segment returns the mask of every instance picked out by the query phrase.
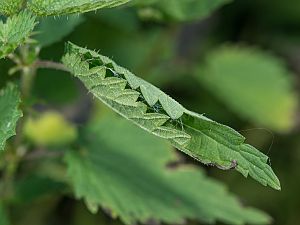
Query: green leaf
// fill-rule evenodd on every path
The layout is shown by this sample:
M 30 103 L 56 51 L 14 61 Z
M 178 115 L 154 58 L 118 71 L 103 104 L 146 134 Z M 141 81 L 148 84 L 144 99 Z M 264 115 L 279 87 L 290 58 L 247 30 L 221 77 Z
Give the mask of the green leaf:
M 0 150 L 3 150 L 5 148 L 5 144 L 6 140 L 15 135 L 15 131 L 18 119 L 22 117 L 22 113 L 19 109 L 19 105 L 21 101 L 20 98 L 20 94 L 17 86 L 13 85 L 14 84 L 9 83 L 6 88 L 1 90 L 0 93 Z
M 35 38 L 38 42 L 40 46 L 45 47 L 55 43 L 62 40 L 65 36 L 69 35 L 74 29 L 84 21 L 84 18 L 81 16 L 65 16 L 57 18 L 49 17 L 43 18 L 40 22 L 38 26 L 38 30 L 39 34 L 36 35 Z
M 145 132 L 126 122 L 112 117 L 107 117 L 86 128 L 83 134 L 83 148 L 79 151 L 72 151 L 68 152 L 65 159 L 68 166 L 68 173 L 77 198 L 83 198 L 90 210 L 96 214 L 100 206 L 114 217 L 118 217 L 126 224 L 132 224 L 152 222 L 161 222 L 173 224 L 181 224 L 187 219 L 197 220 L 212 223 L 217 220 L 232 224 L 242 224 L 246 223 L 257 224 L 264 224 L 269 222 L 269 217 L 255 209 L 242 207 L 234 196 L 228 193 L 225 187 L 220 183 L 209 178 L 198 168 L 190 165 L 177 168 L 167 168 L 167 164 L 177 159 L 170 150 L 170 146 L 155 137 L 149 135 Z
M 35 20 L 35 16 L 33 16 L 30 12 L 26 11 L 24 11 L 16 15 L 8 18 L 6 22 L 0 21 L 0 59 L 5 57 L 9 54 L 13 52 L 19 45 L 24 44 L 29 37 L 36 24 Z
M 0 0 L 0 14 L 7 15 L 12 15 L 20 11 L 21 8 L 24 2 L 24 0 Z
M 30 0 L 28 3 L 28 7 L 31 11 L 40 16 L 60 15 L 64 14 L 81 13 L 100 9 L 105 8 L 112 8 L 126 3 L 130 1 L 131 0 Z
M 254 122 L 277 131 L 285 131 L 291 129 L 294 123 L 294 118 L 298 100 L 292 90 L 292 84 L 291 75 L 287 70 L 283 62 L 272 55 L 255 48 L 240 47 L 234 46 L 225 46 L 210 53 L 207 57 L 205 67 L 199 69 L 198 74 L 199 79 L 203 85 L 225 103 L 230 108 L 241 116 Z
M 2 203 L 0 201 L 0 225 L 8 225 L 10 224 L 9 221 L 7 213 Z
M 141 0 L 135 0 L 134 3 L 144 6 L 149 6 L 149 5 L 155 9 L 160 10 L 165 16 L 165 17 L 180 21 L 185 21 L 189 20 L 200 19 L 206 17 L 219 7 L 232 1 L 233 0 L 147 0 L 149 1 Z
M 246 177 L 249 175 L 264 185 L 268 185 L 275 189 L 280 189 L 280 184 L 278 179 L 270 167 L 267 163 L 268 157 L 253 147 L 244 143 L 245 139 L 244 137 L 229 127 L 217 123 L 199 114 L 190 111 L 186 109 L 177 102 L 156 87 L 136 76 L 127 70 L 117 65 L 110 59 L 95 52 L 74 45 L 70 43 L 67 46 L 67 52 L 63 59 L 64 64 L 69 68 L 72 73 L 80 79 L 91 93 L 122 116 L 130 120 L 142 128 L 157 136 L 168 140 L 177 148 L 205 164 L 212 164 L 222 169 L 235 169 L 241 173 Z

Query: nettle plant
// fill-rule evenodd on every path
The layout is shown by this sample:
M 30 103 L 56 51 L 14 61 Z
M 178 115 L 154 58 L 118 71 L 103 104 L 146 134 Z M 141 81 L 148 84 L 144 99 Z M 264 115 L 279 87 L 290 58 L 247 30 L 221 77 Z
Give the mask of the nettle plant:
M 192 0 L 188 1 L 178 0 L 148 1 L 108 0 L 0 0 L 0 12 L 5 16 L 0 23 L 0 59 L 10 60 L 15 64 L 8 72 L 15 75 L 0 92 L 0 139 L 1 161 L 0 224 L 18 224 L 18 203 L 49 192 L 58 196 L 75 196 L 78 200 L 83 199 L 90 212 L 96 214 L 100 207 L 113 218 L 119 218 L 121 222 L 127 224 L 160 222 L 174 224 L 182 223 L 187 220 L 195 220 L 208 223 L 219 221 L 231 224 L 263 224 L 271 222 L 269 216 L 258 210 L 242 206 L 237 199 L 227 191 L 224 185 L 206 176 L 199 167 L 186 165 L 171 169 L 166 166 L 170 162 L 178 160 L 164 140 L 189 156 L 206 165 L 215 166 L 223 170 L 236 170 L 245 177 L 251 177 L 263 185 L 279 190 L 281 184 L 268 163 L 268 157 L 254 147 L 246 143 L 243 136 L 229 127 L 218 123 L 201 114 L 188 110 L 161 90 L 122 67 L 109 58 L 95 51 L 80 47 L 72 43 L 66 43 L 66 51 L 61 63 L 41 60 L 39 54 L 42 43 L 34 37 L 39 34 L 39 22 L 45 17 L 84 13 L 90 11 L 116 7 L 121 5 L 142 7 L 141 14 L 145 15 L 152 13 L 158 18 L 173 18 L 177 20 L 204 17 L 217 7 L 228 2 L 219 0 Z M 51 112 L 39 117 L 31 97 L 32 84 L 40 68 L 66 71 L 80 80 L 96 101 L 100 101 L 136 126 L 112 116 L 94 119 L 84 127 L 78 128 L 68 122 L 59 114 Z M 69 143 L 60 151 L 55 153 L 46 147 L 41 150 L 38 146 L 53 145 L 58 143 Z M 48 36 L 63 35 L 69 32 L 67 27 L 58 34 L 49 32 Z M 31 184 L 32 192 L 24 191 L 26 182 L 21 180 L 26 180 Z M 36 158 L 43 162 L 41 167 L 31 166 Z M 31 183 L 25 171 L 36 173 Z M 44 168 L 51 164 L 50 172 Z M 77 26 L 70 20 L 70 26 Z M 28 137 L 32 141 L 28 145 Z

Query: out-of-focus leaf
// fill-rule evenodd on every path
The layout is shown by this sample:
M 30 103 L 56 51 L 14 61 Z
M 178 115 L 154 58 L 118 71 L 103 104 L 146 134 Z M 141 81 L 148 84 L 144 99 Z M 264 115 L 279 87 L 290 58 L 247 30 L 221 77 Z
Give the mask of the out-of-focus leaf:
M 181 21 L 191 20 L 196 19 L 200 19 L 206 17 L 219 7 L 232 1 L 233 0 L 150 0 L 146 1 L 142 0 L 135 0 L 134 3 L 144 6 L 150 6 L 163 12 L 164 15 L 168 18 Z
M 131 0 L 30 0 L 28 4 L 28 8 L 36 14 L 41 16 L 58 15 L 77 13 L 82 13 L 99 9 L 106 8 L 112 8 L 126 3 L 130 1 Z
M 7 225 L 11 224 L 9 223 L 9 219 L 8 217 L 5 209 L 1 202 L 0 203 L 0 225 Z
M 6 22 L 0 21 L 0 59 L 5 57 L 9 54 L 13 52 L 17 47 L 25 42 L 29 37 L 36 24 L 35 20 L 35 16 L 33 16 L 30 12 L 26 11 L 23 11 L 23 12 L 8 18 Z
M 257 210 L 250 208 L 243 208 L 233 196 L 227 192 L 222 184 L 206 177 L 200 169 L 192 166 L 186 166 L 174 169 L 167 169 L 167 163 L 177 159 L 170 150 L 170 146 L 156 138 L 135 127 L 127 122 L 111 117 L 107 117 L 95 123 L 84 131 L 82 147 L 81 151 L 71 151 L 65 156 L 68 167 L 68 173 L 77 198 L 83 198 L 91 211 L 95 213 L 100 206 L 114 217 L 118 217 L 127 224 L 133 224 L 138 222 L 145 223 L 151 221 L 160 221 L 173 224 L 183 223 L 187 219 L 193 219 L 208 222 L 221 221 L 231 224 L 239 224 L 248 223 L 263 224 L 269 221 L 268 216 Z
M 117 8 L 113 10 L 108 9 L 104 9 L 100 11 L 97 13 L 90 13 L 89 16 L 96 18 L 103 23 L 109 26 L 104 28 L 106 29 L 105 30 L 112 28 L 116 29 L 123 33 L 123 32 L 128 33 L 136 32 L 138 30 L 139 26 L 139 19 L 135 11 L 130 9 L 131 8 Z M 101 30 L 101 33 L 103 33 L 103 30 Z M 119 19 L 122 18 L 122 20 Z
M 246 177 L 249 175 L 256 180 L 265 186 L 269 186 L 278 190 L 280 189 L 280 182 L 270 166 L 267 163 L 268 157 L 252 146 L 245 143 L 245 138 L 240 134 L 231 128 L 211 120 L 204 116 L 186 109 L 176 101 L 159 89 L 146 81 L 136 76 L 126 69 L 117 65 L 114 61 L 93 51 L 88 50 L 69 43 L 67 46 L 67 52 L 63 59 L 64 64 L 69 68 L 70 72 L 80 79 L 91 93 L 122 116 L 131 121 L 143 129 L 161 138 L 168 140 L 174 146 L 180 150 L 203 163 L 214 165 L 221 169 L 235 169 Z
M 65 16 L 57 18 L 50 17 L 42 18 L 38 26 L 38 30 L 39 34 L 35 36 L 35 38 L 38 42 L 40 46 L 45 47 L 50 45 L 61 40 L 75 29 L 75 27 L 81 24 L 84 20 L 85 19 L 81 16 Z
M 227 46 L 214 51 L 207 56 L 206 65 L 198 71 L 198 76 L 202 84 L 218 97 L 234 111 L 244 117 L 262 125 L 278 131 L 285 131 L 289 129 L 293 126 L 295 109 L 296 109 L 297 99 L 295 95 L 292 91 L 292 84 L 291 75 L 287 70 L 282 61 L 266 52 L 253 48 L 231 46 Z
M 18 119 L 22 116 L 22 112 L 19 110 L 20 98 L 20 94 L 18 88 L 14 85 L 10 83 L 9 83 L 6 88 L 2 89 L 0 92 L 0 150 L 3 150 L 5 148 L 5 144 L 6 140 L 16 134 L 15 131 Z

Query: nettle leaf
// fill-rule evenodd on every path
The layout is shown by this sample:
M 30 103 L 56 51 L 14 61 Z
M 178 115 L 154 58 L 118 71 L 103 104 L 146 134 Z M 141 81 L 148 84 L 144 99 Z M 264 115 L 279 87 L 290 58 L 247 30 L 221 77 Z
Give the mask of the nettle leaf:
M 7 15 L 12 15 L 20 11 L 21 8 L 24 2 L 24 0 L 0 0 L 0 14 Z
M 198 19 L 206 17 L 212 13 L 215 10 L 223 5 L 228 3 L 233 0 L 147 0 L 149 1 L 141 0 L 135 0 L 134 3 L 144 6 L 150 6 L 162 12 L 166 18 L 170 18 L 176 20 L 182 21 Z
M 234 46 L 225 46 L 210 53 L 207 57 L 206 64 L 199 69 L 198 74 L 199 79 L 203 85 L 225 103 L 226 105 L 246 119 L 250 119 L 259 124 L 277 131 L 286 131 L 292 128 L 298 100 L 295 94 L 292 90 L 292 75 L 289 73 L 281 60 L 270 54 L 255 48 L 251 48 Z
M 189 111 L 159 89 L 147 82 L 137 77 L 127 70 L 115 64 L 112 60 L 93 51 L 88 50 L 69 43 L 67 46 L 67 52 L 63 59 L 64 64 L 69 68 L 72 73 L 82 81 L 90 92 L 115 111 L 124 117 L 130 120 L 142 128 L 155 135 L 168 140 L 177 148 L 203 163 L 214 165 L 222 169 L 235 169 L 241 173 L 246 177 L 249 175 L 264 185 L 268 185 L 275 189 L 280 189 L 280 184 L 278 179 L 270 167 L 267 163 L 268 157 L 253 147 L 244 143 L 245 138 L 231 128 L 213 121 L 202 115 Z
M 83 198 L 90 210 L 96 214 L 100 206 L 114 218 L 118 217 L 126 224 L 151 223 L 163 222 L 173 224 L 182 224 L 187 218 L 212 223 L 217 220 L 231 224 L 242 224 L 246 223 L 257 224 L 265 224 L 269 222 L 269 217 L 256 209 L 242 207 L 235 197 L 228 193 L 223 184 L 206 177 L 200 168 L 192 166 L 184 166 L 177 168 L 168 169 L 167 164 L 177 159 L 166 143 L 150 135 L 125 121 L 111 117 L 105 117 L 86 128 L 83 133 L 83 148 L 79 151 L 69 151 L 65 158 L 68 168 L 68 174 L 77 198 Z
M 35 17 L 30 12 L 26 11 L 22 11 L 22 12 L 18 14 L 8 18 L 6 22 L 0 21 L 0 59 L 5 57 L 9 54 L 13 52 L 19 45 L 24 44 L 29 37 L 34 28 L 36 24 Z
M 60 15 L 64 14 L 81 13 L 100 9 L 105 8 L 110 8 L 118 6 L 126 3 L 130 1 L 131 0 L 30 0 L 28 3 L 28 8 L 36 14 L 40 16 Z
M 20 94 L 18 89 L 17 86 L 13 85 L 14 84 L 9 83 L 6 88 L 2 89 L 0 92 L 0 150 L 3 150 L 5 147 L 5 141 L 17 133 L 15 133 L 16 126 L 18 119 L 22 116 L 22 112 L 19 110 L 20 98 Z

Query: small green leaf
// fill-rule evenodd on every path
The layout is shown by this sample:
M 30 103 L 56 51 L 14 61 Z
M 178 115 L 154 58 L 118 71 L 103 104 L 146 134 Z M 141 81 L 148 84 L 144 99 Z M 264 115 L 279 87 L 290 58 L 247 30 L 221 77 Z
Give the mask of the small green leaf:
M 241 116 L 254 122 L 277 131 L 286 131 L 292 128 L 294 122 L 298 99 L 292 89 L 292 76 L 287 70 L 282 61 L 270 54 L 255 48 L 240 47 L 234 46 L 226 46 L 212 52 L 207 56 L 206 65 L 199 69 L 197 76 L 203 85 L 225 103 L 234 111 L 241 115 Z
M 22 7 L 24 0 L 0 0 L 0 14 L 7 15 L 12 15 L 18 13 Z
M 79 151 L 72 151 L 68 152 L 65 159 L 68 166 L 68 173 L 77 198 L 84 200 L 91 212 L 96 213 L 100 207 L 109 212 L 112 217 L 118 217 L 126 224 L 133 224 L 146 223 L 151 221 L 155 224 L 159 222 L 174 224 L 181 224 L 187 219 L 191 219 L 211 223 L 221 221 L 230 224 L 266 224 L 271 220 L 268 216 L 260 211 L 250 208 L 245 208 L 241 206 L 235 197 L 228 193 L 225 187 L 220 183 L 205 176 L 201 169 L 193 166 L 184 166 L 177 168 L 167 168 L 167 164 L 177 159 L 171 150 L 171 146 L 166 145 L 166 143 L 150 135 L 125 121 L 111 117 L 105 117 L 86 128 L 83 133 L 83 148 Z
M 0 59 L 5 57 L 9 54 L 13 52 L 19 45 L 24 44 L 29 37 L 36 24 L 35 20 L 35 16 L 33 16 L 30 12 L 26 11 L 23 11 L 23 12 L 8 18 L 6 22 L 0 21 Z
M 231 128 L 213 121 L 204 116 L 190 111 L 186 109 L 173 99 L 160 90 L 149 83 L 134 75 L 126 69 L 119 66 L 114 62 L 108 58 L 97 53 L 77 46 L 70 43 L 67 46 L 67 52 L 63 59 L 64 64 L 69 68 L 72 73 L 80 79 L 91 93 L 115 111 L 124 117 L 130 120 L 142 128 L 155 135 L 170 141 L 175 147 L 203 163 L 215 165 L 222 169 L 235 169 L 241 173 L 246 177 L 249 175 L 262 184 L 280 190 L 280 182 L 268 164 L 268 157 L 253 147 L 244 143 L 245 138 Z
M 15 133 L 16 126 L 18 119 L 22 116 L 22 112 L 19 110 L 20 98 L 20 94 L 18 88 L 14 85 L 10 83 L 6 88 L 1 90 L 0 93 L 0 150 L 3 150 L 5 147 L 5 141 L 17 133 Z
M 28 7 L 31 11 L 40 16 L 60 15 L 64 14 L 81 13 L 100 9 L 105 8 L 112 8 L 126 3 L 130 1 L 131 0 L 30 0 L 28 3 Z

